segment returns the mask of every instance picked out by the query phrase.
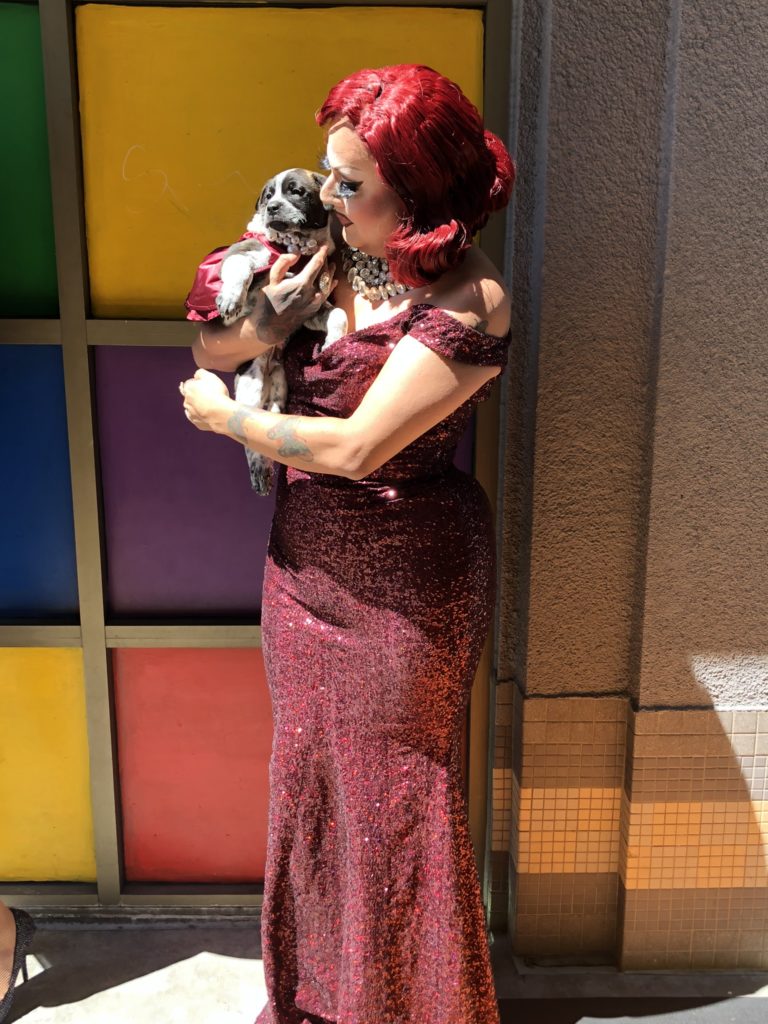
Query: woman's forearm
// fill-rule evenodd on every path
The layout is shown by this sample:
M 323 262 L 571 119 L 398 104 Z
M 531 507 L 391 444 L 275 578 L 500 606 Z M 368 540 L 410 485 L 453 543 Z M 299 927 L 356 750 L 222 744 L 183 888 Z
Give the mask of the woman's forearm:
M 261 353 L 256 345 L 249 341 L 243 329 L 244 320 L 228 328 L 213 328 L 207 325 L 200 330 L 191 347 L 193 360 L 197 367 L 209 370 L 223 372 L 232 372 L 249 358 L 253 358 Z
M 278 462 L 309 472 L 336 475 L 353 479 L 361 479 L 361 449 L 351 431 L 348 420 L 335 417 L 310 417 L 278 413 L 250 408 L 231 399 L 224 399 L 207 419 L 212 430 L 225 435 L 249 448 Z
M 191 346 L 194 363 L 201 368 L 229 372 L 233 372 L 243 363 L 261 355 L 285 340 L 285 333 L 275 329 L 274 323 L 266 324 L 262 323 L 260 318 L 253 314 L 226 327 L 217 322 L 205 324 Z

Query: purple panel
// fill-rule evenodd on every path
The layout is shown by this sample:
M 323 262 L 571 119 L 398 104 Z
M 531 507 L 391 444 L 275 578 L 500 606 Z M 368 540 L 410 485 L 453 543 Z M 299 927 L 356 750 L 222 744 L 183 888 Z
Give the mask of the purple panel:
M 215 618 L 236 615 L 251 617 L 259 610 L 268 533 L 274 509 L 274 495 L 261 498 L 251 491 L 243 447 L 227 438 L 196 430 L 184 417 L 177 382 L 194 374 L 196 367 L 187 348 L 97 347 L 94 351 L 99 439 L 107 550 L 107 604 L 112 616 L 190 615 Z M 456 465 L 471 473 L 474 417 L 457 448 Z M 233 374 L 220 374 L 232 392 Z
M 197 430 L 185 419 L 177 382 L 193 375 L 196 369 L 188 348 L 98 347 L 94 351 L 100 453 L 106 533 L 108 610 L 114 615 L 254 616 L 260 606 L 264 562 L 274 500 L 256 495 L 251 489 L 243 446 L 223 436 Z M 220 374 L 232 391 L 233 374 Z

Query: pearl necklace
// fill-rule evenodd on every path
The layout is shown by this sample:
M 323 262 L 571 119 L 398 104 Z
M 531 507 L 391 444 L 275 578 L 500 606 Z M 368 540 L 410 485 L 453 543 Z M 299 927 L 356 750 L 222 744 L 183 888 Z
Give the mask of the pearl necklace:
M 342 267 L 354 291 L 361 294 L 370 301 L 382 300 L 409 291 L 408 287 L 395 281 L 390 271 L 388 261 L 382 257 L 371 256 L 352 246 L 345 244 L 342 253 Z
M 277 229 L 266 228 L 266 236 L 270 241 L 274 241 L 286 248 L 287 252 L 305 255 L 315 252 L 318 248 L 318 243 L 316 239 L 311 237 L 309 238 L 293 232 L 285 231 L 278 231 Z

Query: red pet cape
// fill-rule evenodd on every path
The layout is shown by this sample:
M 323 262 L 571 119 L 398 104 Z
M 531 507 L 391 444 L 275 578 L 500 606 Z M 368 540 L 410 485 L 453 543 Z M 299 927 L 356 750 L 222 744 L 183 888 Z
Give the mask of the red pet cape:
M 221 287 L 219 271 L 223 256 L 229 247 L 228 245 L 219 247 L 209 253 L 198 267 L 193 285 L 185 301 L 187 320 L 207 322 L 219 317 L 219 312 L 216 306 L 215 299 Z M 262 235 L 252 232 L 246 232 L 237 241 L 257 238 L 270 252 L 269 262 L 264 268 L 264 272 L 268 271 L 284 251 L 279 249 Z

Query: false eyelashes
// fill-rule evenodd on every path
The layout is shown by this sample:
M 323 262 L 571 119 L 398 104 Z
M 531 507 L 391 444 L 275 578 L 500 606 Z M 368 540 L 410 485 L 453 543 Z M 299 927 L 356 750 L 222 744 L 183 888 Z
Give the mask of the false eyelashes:
M 343 199 L 348 198 L 355 194 L 360 186 L 360 182 L 352 182 L 342 179 L 338 183 L 334 191 L 335 198 Z M 325 153 L 320 153 L 318 156 L 318 165 L 325 171 L 331 171 L 331 167 L 329 162 Z

